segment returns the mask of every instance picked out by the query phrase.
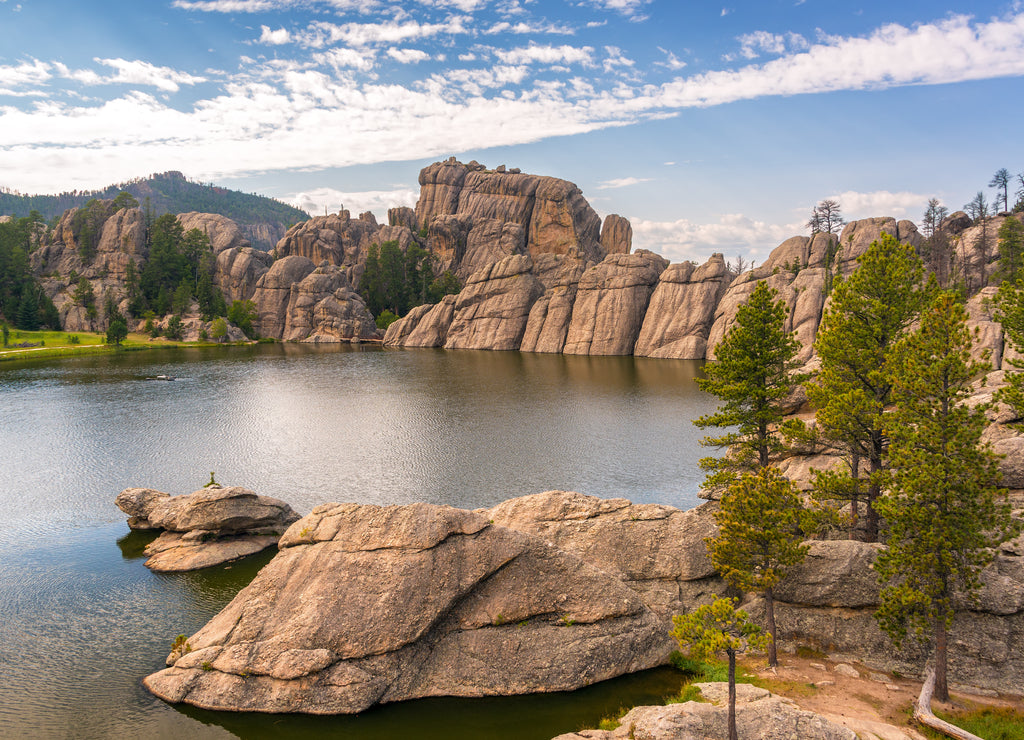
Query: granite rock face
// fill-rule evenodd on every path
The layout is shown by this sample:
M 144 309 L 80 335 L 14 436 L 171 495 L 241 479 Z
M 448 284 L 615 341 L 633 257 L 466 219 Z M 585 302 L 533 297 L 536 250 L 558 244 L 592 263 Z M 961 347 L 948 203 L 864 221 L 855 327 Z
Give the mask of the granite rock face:
M 158 572 L 180 572 L 212 566 L 258 552 L 276 544 L 284 530 L 300 517 L 285 503 L 275 498 L 260 496 L 245 488 L 213 485 L 190 494 L 175 496 L 151 489 L 127 488 L 118 495 L 115 504 L 129 516 L 128 525 L 134 529 L 159 529 L 165 531 L 146 548 L 146 566 Z
M 632 248 L 632 226 L 627 219 L 617 214 L 609 214 L 604 220 L 601 231 L 601 244 L 606 254 L 629 254 Z
M 668 652 L 665 625 L 621 582 L 540 539 L 492 524 L 481 514 L 425 504 L 387 507 L 326 503 L 292 526 L 281 540 L 279 553 L 231 603 L 188 641 L 191 652 L 168 656 L 169 668 L 146 677 L 145 686 L 162 699 L 218 710 L 327 714 L 360 712 L 375 704 L 437 695 L 482 696 L 572 689 L 660 663 Z
M 448 349 L 478 349 L 511 350 L 519 349 L 532 305 L 544 291 L 543 284 L 530 272 L 533 264 L 528 255 L 514 255 L 481 270 L 472 276 L 454 302 L 454 311 L 444 345 Z
M 185 232 L 196 229 L 207 236 L 214 254 L 218 254 L 227 249 L 241 249 L 252 246 L 235 221 L 218 214 L 196 212 L 180 213 L 177 218 Z
M 707 343 L 717 308 L 734 276 L 728 271 L 722 254 L 715 254 L 703 265 L 698 267 L 689 262 L 671 265 L 662 272 L 651 298 L 634 350 L 636 356 L 703 360 L 707 352 Z
M 471 224 L 466 239 L 469 244 L 473 229 L 494 229 L 494 225 L 486 225 L 489 220 L 519 225 L 525 238 L 525 249 L 532 257 L 543 253 L 562 254 L 577 253 L 592 261 L 598 261 L 605 256 L 600 239 L 601 221 L 574 184 L 560 179 L 505 171 L 503 167 L 491 172 L 475 162 L 465 165 L 450 157 L 448 161 L 435 163 L 421 170 L 419 181 L 422 190 L 416 208 L 417 222 L 431 225 L 434 218 L 442 216 L 457 216 Z
M 585 272 L 580 279 L 563 353 L 590 355 L 628 355 L 632 353 L 640 332 L 650 298 L 659 277 L 668 265 L 667 260 L 645 249 L 631 254 L 613 254 Z

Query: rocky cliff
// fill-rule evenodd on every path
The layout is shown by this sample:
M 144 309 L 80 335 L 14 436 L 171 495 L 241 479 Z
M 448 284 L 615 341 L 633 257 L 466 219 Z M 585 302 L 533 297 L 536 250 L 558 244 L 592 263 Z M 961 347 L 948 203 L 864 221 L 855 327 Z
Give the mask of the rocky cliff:
M 709 563 L 704 538 L 714 533 L 713 503 L 691 511 L 554 491 L 507 501 L 491 509 L 472 512 L 425 504 L 383 507 L 353 504 L 324 504 L 291 526 L 280 540 L 278 555 L 216 616 L 168 657 L 168 668 L 146 677 L 145 686 L 162 699 L 216 710 L 353 714 L 380 703 L 437 695 L 478 696 L 572 689 L 665 661 L 672 646 L 668 636 L 671 614 L 685 612 L 727 591 Z M 835 656 L 850 655 L 869 666 L 917 677 L 924 669 L 924 655 L 912 642 L 895 651 L 873 619 L 879 590 L 872 565 L 881 545 L 844 541 L 812 541 L 808 558 L 777 587 L 776 616 L 782 646 L 810 645 Z M 985 584 L 979 602 L 960 615 L 951 630 L 951 681 L 997 690 L 1024 685 L 1024 555 L 1020 539 L 1003 547 L 982 577 Z M 755 616 L 762 609 L 758 600 L 748 597 L 745 607 Z

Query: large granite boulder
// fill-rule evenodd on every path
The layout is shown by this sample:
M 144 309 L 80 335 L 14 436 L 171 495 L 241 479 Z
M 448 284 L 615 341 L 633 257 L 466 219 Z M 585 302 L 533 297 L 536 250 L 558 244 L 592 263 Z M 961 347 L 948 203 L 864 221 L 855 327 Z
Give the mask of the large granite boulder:
M 390 325 L 384 339 L 384 346 L 426 347 L 431 348 L 444 347 L 453 318 L 458 295 L 447 295 L 437 304 L 425 305 L 412 309 L 406 316 Z
M 612 254 L 583 274 L 578 285 L 571 321 L 563 350 L 564 354 L 601 355 L 632 355 L 645 316 L 650 298 L 659 277 L 668 265 L 667 260 L 649 251 L 640 250 L 632 254 Z
M 381 336 L 363 298 L 351 288 L 344 269 L 324 263 L 300 281 L 292 284 L 281 338 L 285 341 L 330 342 L 376 339 Z
M 432 230 L 434 218 L 458 215 L 462 222 L 493 234 L 495 226 L 485 224 L 489 220 L 519 225 L 525 240 L 525 250 L 532 256 L 546 253 L 559 254 L 578 254 L 589 260 L 598 261 L 606 255 L 601 245 L 601 222 L 576 185 L 561 179 L 506 171 L 504 166 L 489 171 L 477 162 L 462 164 L 453 157 L 424 168 L 419 174 L 420 196 L 416 208 L 416 220 Z M 518 235 L 511 233 L 502 236 L 505 251 L 518 239 Z M 466 243 L 472 240 L 467 229 Z
M 208 237 L 212 251 L 216 254 L 228 249 L 242 249 L 251 247 L 250 243 L 236 222 L 224 216 L 217 214 L 195 212 L 179 213 L 177 218 L 185 232 L 196 229 Z
M 258 279 L 255 290 L 251 298 L 255 305 L 258 317 L 255 327 L 261 336 L 279 339 L 283 338 L 287 324 L 289 303 L 292 295 L 292 287 L 303 280 L 317 268 L 312 261 L 302 256 L 288 256 L 275 260 L 270 269 Z
M 713 569 L 703 538 L 714 536 L 716 529 L 712 507 L 705 506 L 686 511 L 660 504 L 635 504 L 625 499 L 603 499 L 574 492 L 549 491 L 542 493 L 514 498 L 482 512 L 496 524 L 536 536 L 616 577 L 640 594 L 647 606 L 667 620 L 674 614 L 685 612 L 702 603 L 707 603 L 724 592 L 726 586 Z
M 275 545 L 286 528 L 300 517 L 285 502 L 270 497 L 260 496 L 245 488 L 212 485 L 191 494 L 175 496 L 148 488 L 128 488 L 119 494 L 114 503 L 129 516 L 128 523 L 132 529 L 160 529 L 165 531 L 146 548 L 146 566 L 159 572 L 180 572 L 212 566 L 258 552 Z
M 532 274 L 532 261 L 528 255 L 512 255 L 479 271 L 471 277 L 455 301 L 453 314 L 444 345 L 446 349 L 470 349 L 515 350 L 519 349 L 532 305 L 544 292 L 543 284 Z
M 629 254 L 632 247 L 632 227 L 629 220 L 617 214 L 609 214 L 604 220 L 601 231 L 601 244 L 606 254 Z
M 520 349 L 528 352 L 559 353 L 563 350 L 568 333 L 580 280 L 589 263 L 572 256 L 547 254 L 538 256 L 534 261 L 534 271 L 546 290 L 531 308 Z
M 697 267 L 689 262 L 671 265 L 662 272 L 652 295 L 634 351 L 634 355 L 664 358 L 704 360 L 707 350 L 707 342 L 718 306 L 733 277 L 729 271 L 721 254 L 714 254 L 704 265 Z
M 162 699 L 218 710 L 327 714 L 360 712 L 376 704 L 437 695 L 475 696 L 568 690 L 661 663 L 669 650 L 666 626 L 632 591 L 618 580 L 537 537 L 490 523 L 484 514 L 425 504 L 385 507 L 351 504 L 324 504 L 288 529 L 280 543 L 280 552 L 234 600 L 188 641 L 189 652 L 170 654 L 167 668 L 144 679 L 147 688 Z
M 217 255 L 213 279 L 213 283 L 222 293 L 228 306 L 235 300 L 248 300 L 254 295 L 260 278 L 268 272 L 275 260 L 272 255 L 249 247 L 237 248 L 232 247 L 222 251 Z

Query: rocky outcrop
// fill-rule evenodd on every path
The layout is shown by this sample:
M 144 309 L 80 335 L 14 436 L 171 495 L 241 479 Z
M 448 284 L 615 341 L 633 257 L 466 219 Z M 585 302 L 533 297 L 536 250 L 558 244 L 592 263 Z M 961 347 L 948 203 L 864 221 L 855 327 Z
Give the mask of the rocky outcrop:
M 621 718 L 619 727 L 614 730 L 586 730 L 560 735 L 553 740 L 623 740 L 635 738 L 646 740 L 691 740 L 728 737 L 727 683 L 696 683 L 705 698 L 715 697 L 710 703 L 692 701 L 661 706 L 636 706 Z M 737 684 L 736 689 L 736 728 L 738 737 L 771 740 L 795 739 L 806 740 L 857 740 L 858 735 L 852 730 L 835 723 L 821 715 L 798 708 L 791 700 L 772 695 L 768 690 L 747 684 Z
M 632 226 L 628 220 L 617 214 L 609 214 L 604 220 L 601 231 L 601 244 L 606 254 L 629 254 L 632 247 Z
M 419 180 L 421 192 L 416 208 L 417 223 L 431 225 L 436 217 L 459 216 L 465 224 L 471 220 L 466 243 L 470 242 L 473 228 L 494 231 L 495 227 L 490 221 L 515 224 L 520 227 L 525 238 L 525 249 L 532 256 L 543 254 L 578 254 L 586 259 L 598 261 L 605 256 L 600 239 L 600 219 L 574 184 L 555 178 L 531 175 L 499 169 L 491 172 L 475 161 L 465 165 L 450 157 L 447 161 L 434 163 L 421 171 Z M 515 238 L 511 234 L 505 237 L 510 243 Z
M 708 340 L 716 310 L 732 279 L 721 254 L 716 254 L 700 268 L 689 262 L 671 265 L 662 272 L 651 299 L 634 351 L 636 356 L 702 360 L 706 357 Z
M 178 220 L 185 232 L 196 229 L 207 237 L 214 254 L 218 254 L 228 249 L 243 249 L 251 246 L 250 242 L 236 222 L 222 215 L 196 212 L 178 214 Z
M 162 699 L 218 710 L 327 714 L 360 712 L 375 704 L 437 695 L 482 696 L 572 689 L 660 663 L 667 653 L 667 633 L 661 620 L 645 607 L 637 595 L 613 577 L 538 538 L 490 523 L 483 514 L 424 504 L 385 507 L 326 503 L 289 528 L 280 542 L 280 552 L 232 602 L 186 642 L 191 651 L 171 653 L 167 668 L 144 679 L 147 688 Z
M 353 291 L 343 270 L 339 267 L 323 264 L 300 281 L 291 285 L 282 337 L 283 341 L 334 342 L 373 339 L 379 338 L 379 332 L 361 296 Z
M 372 214 L 363 214 L 357 219 L 352 219 L 348 210 L 341 209 L 337 214 L 315 217 L 305 222 L 293 226 L 275 246 L 274 253 L 278 259 L 291 256 L 305 257 L 316 265 L 324 262 L 344 269 L 351 284 L 357 285 L 362 273 L 369 247 L 387 240 L 380 237 L 380 228 Z
M 265 252 L 245 247 L 225 249 L 217 255 L 216 268 L 214 274 L 214 285 L 223 293 L 227 306 L 236 300 L 248 300 L 253 296 L 260 278 L 267 273 L 274 262 L 273 256 Z
M 287 323 L 288 308 L 292 292 L 292 286 L 302 281 L 316 268 L 311 260 L 302 256 L 288 256 L 275 261 L 268 272 L 261 276 L 257 282 L 252 298 L 258 315 L 258 322 L 255 327 L 261 336 L 281 339 L 284 335 Z
M 444 345 L 448 349 L 477 349 L 514 350 L 519 348 L 526 326 L 531 306 L 544 291 L 543 285 L 532 273 L 533 262 L 528 255 L 514 255 L 488 266 L 472 276 L 454 302 L 454 311 Z
M 645 249 L 632 254 L 613 254 L 597 265 L 587 270 L 580 279 L 564 349 L 564 354 L 627 355 L 632 353 L 641 328 L 650 298 L 659 277 L 668 265 L 667 260 Z
M 521 351 L 549 353 L 559 353 L 563 350 L 568 333 L 580 280 L 587 266 L 587 262 L 574 257 L 559 255 L 541 255 L 534 261 L 534 269 L 546 290 L 531 308 L 521 347 Z
M 132 529 L 161 529 L 165 531 L 145 549 L 147 567 L 158 572 L 181 572 L 208 567 L 256 553 L 274 545 L 287 527 L 300 517 L 285 502 L 270 497 L 260 496 L 245 488 L 213 485 L 190 494 L 175 496 L 147 488 L 128 488 L 116 497 L 116 506 L 129 515 L 128 524 Z
M 534 535 L 618 578 L 640 595 L 646 605 L 668 621 L 673 614 L 685 612 L 722 594 L 726 587 L 712 566 L 702 539 L 715 535 L 715 523 L 709 506 L 683 511 L 674 507 L 655 504 L 635 504 L 625 499 L 602 499 L 574 492 L 551 491 L 512 499 L 482 512 L 497 525 Z
M 421 306 L 411 310 L 406 316 L 390 325 L 384 339 L 385 346 L 397 346 L 427 348 L 444 347 L 454 315 L 457 295 L 447 295 L 438 304 Z

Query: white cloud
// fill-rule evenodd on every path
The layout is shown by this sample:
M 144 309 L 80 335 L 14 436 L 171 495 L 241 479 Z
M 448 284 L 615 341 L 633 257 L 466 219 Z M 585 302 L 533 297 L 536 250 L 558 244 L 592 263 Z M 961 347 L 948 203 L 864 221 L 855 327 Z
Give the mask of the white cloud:
M 26 61 L 16 65 L 0 66 L 0 84 L 14 88 L 31 85 L 39 85 L 50 79 L 52 75 L 49 64 L 34 59 L 30 62 Z
M 763 262 L 774 248 L 791 236 L 806 233 L 802 223 L 780 224 L 756 220 L 741 214 L 724 214 L 715 222 L 698 223 L 687 219 L 663 222 L 634 218 L 630 219 L 633 230 L 633 247 L 647 249 L 665 256 L 674 262 L 689 260 L 699 263 L 706 261 L 714 252 L 721 252 L 728 258 L 738 255 Z
M 459 87 L 470 95 L 478 96 L 483 94 L 487 89 L 501 88 L 522 83 L 528 73 L 528 68 L 524 66 L 497 65 L 490 69 L 469 70 L 463 69 L 449 71 L 443 75 L 432 75 L 431 81 L 440 83 L 442 87 L 453 84 Z
M 496 50 L 495 55 L 501 62 L 512 65 L 538 63 L 551 64 L 563 63 L 588 65 L 592 64 L 593 48 L 588 46 L 580 47 L 574 47 L 567 45 L 558 46 L 529 44 L 529 46 L 516 48 L 509 50 Z
M 336 24 L 322 21 L 311 24 L 305 32 L 292 36 L 298 42 L 307 47 L 318 48 L 338 43 L 344 43 L 353 47 L 362 47 L 378 44 L 395 44 L 447 34 L 451 35 L 468 34 L 469 30 L 466 25 L 468 19 L 460 16 L 452 16 L 442 23 L 421 23 L 417 21 L 372 23 L 354 23 Z
M 846 191 L 832 197 L 839 201 L 844 218 L 851 220 L 881 216 L 890 216 L 898 218 L 909 218 L 916 221 L 924 211 L 927 206 L 929 195 L 904 191 L 895 193 L 888 191 L 876 191 L 864 193 L 853 191 Z
M 611 72 L 620 67 L 631 68 L 635 65 L 635 61 L 624 56 L 623 52 L 620 48 L 613 46 L 605 46 L 606 57 L 603 61 L 603 67 L 606 72 Z
M 586 4 L 604 10 L 615 11 L 633 19 L 642 19 L 645 17 L 640 14 L 641 9 L 652 0 L 585 0 Z
M 666 56 L 665 62 L 655 62 L 655 66 L 661 66 L 673 71 L 677 71 L 687 66 L 686 62 L 681 60 L 672 52 L 661 47 L 657 48 Z
M 317 54 L 313 57 L 317 62 L 331 67 L 336 71 L 341 71 L 345 69 L 357 69 L 361 71 L 367 71 L 373 68 L 376 52 L 371 49 L 363 49 L 357 50 L 343 47 L 339 47 Z
M 273 30 L 265 25 L 261 25 L 261 35 L 258 41 L 259 43 L 271 45 L 281 45 L 290 43 L 292 39 L 290 32 L 286 28 L 281 28 L 277 30 Z
M 514 24 L 502 21 L 494 24 L 482 32 L 486 35 L 493 35 L 503 33 L 520 34 L 518 35 L 530 34 L 574 35 L 575 31 L 571 26 L 549 23 L 544 24 L 536 23 L 519 22 Z
M 642 183 L 651 181 L 651 178 L 647 178 L 625 177 L 603 181 L 595 188 L 599 190 L 610 189 L 614 189 L 631 186 Z
M 101 79 L 97 78 L 101 83 L 113 83 L 152 86 L 165 91 L 174 92 L 179 90 L 181 84 L 192 85 L 205 82 L 206 78 L 195 76 L 166 67 L 158 67 L 142 60 L 107 59 L 95 58 L 95 62 L 112 68 L 117 71 L 115 75 Z
M 401 49 L 393 47 L 387 50 L 387 55 L 402 64 L 415 64 L 429 59 L 430 55 L 422 50 L 414 49 Z
M 354 215 L 369 211 L 374 213 L 380 223 L 386 223 L 387 209 L 402 206 L 414 207 L 418 197 L 418 191 L 406 188 L 391 190 L 359 191 L 341 191 L 326 187 L 322 187 L 285 196 L 282 200 L 314 215 L 323 214 L 326 208 L 328 213 L 335 213 L 344 208 Z
M 764 31 L 756 31 L 738 37 L 741 45 L 740 54 L 747 59 L 753 59 L 758 57 L 763 53 L 780 55 L 788 51 L 799 51 L 809 48 L 807 40 L 799 34 L 794 33 L 782 34 L 774 34 Z

